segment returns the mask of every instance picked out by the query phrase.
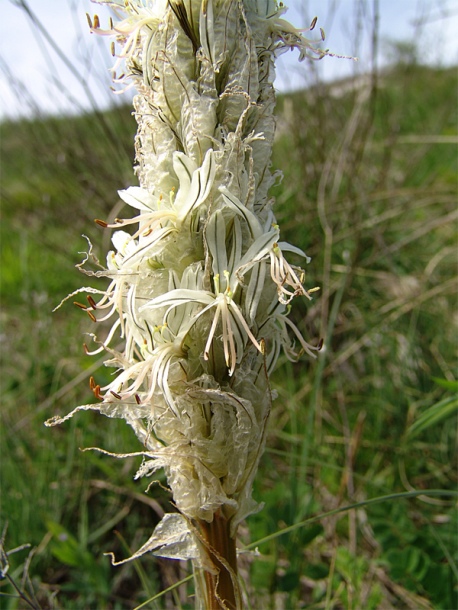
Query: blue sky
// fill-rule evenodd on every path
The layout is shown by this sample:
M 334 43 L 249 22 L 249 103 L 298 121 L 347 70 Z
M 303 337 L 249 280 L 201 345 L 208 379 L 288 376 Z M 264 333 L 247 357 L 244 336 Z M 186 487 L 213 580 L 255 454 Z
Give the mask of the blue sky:
M 113 102 L 114 94 L 110 92 L 109 65 L 112 60 L 107 39 L 89 34 L 85 13 L 99 13 L 105 23 L 107 10 L 87 0 L 26 0 L 29 6 L 64 53 L 67 60 L 77 74 L 78 79 L 30 24 L 23 11 L 16 6 L 17 0 L 2 0 L 2 18 L 0 24 L 0 116 L 28 115 L 35 109 L 45 113 L 67 112 L 90 107 L 91 103 L 81 83 L 85 83 L 100 108 Z M 417 41 L 423 58 L 428 61 L 445 65 L 458 64 L 458 0 L 285 0 L 289 10 L 285 17 L 298 27 L 306 27 L 314 16 L 318 16 L 318 24 L 326 31 L 326 46 L 337 54 L 360 57 L 357 63 L 344 59 L 326 58 L 314 65 L 326 79 L 337 79 L 368 68 L 370 64 L 370 47 L 374 5 L 378 5 L 381 50 L 386 39 Z M 278 65 L 276 86 L 280 90 L 301 87 L 310 80 L 310 66 L 305 62 L 298 65 L 296 53 L 289 53 L 281 57 Z M 5 77 L 5 65 L 11 76 Z M 383 62 L 383 53 L 377 60 Z

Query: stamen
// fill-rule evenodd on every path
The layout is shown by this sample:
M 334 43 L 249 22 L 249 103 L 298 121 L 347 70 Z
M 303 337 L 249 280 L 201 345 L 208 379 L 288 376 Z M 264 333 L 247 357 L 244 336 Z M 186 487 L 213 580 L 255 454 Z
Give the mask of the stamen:
M 95 14 L 94 17 L 94 22 L 93 29 L 97 29 L 100 28 L 100 23 L 99 18 L 97 14 Z
M 97 320 L 95 316 L 94 316 L 90 310 L 87 309 L 85 310 L 88 315 L 93 322 L 97 322 Z
M 110 390 L 110 392 L 113 396 L 119 400 L 123 399 L 122 398 L 121 395 L 120 395 L 112 390 Z
M 90 16 L 89 13 L 86 13 L 86 15 L 89 27 L 91 29 L 93 28 L 93 24 Z
M 97 309 L 96 303 L 91 295 L 87 295 L 87 299 L 90 305 L 94 310 Z
M 73 302 L 73 304 L 83 310 L 87 310 L 87 306 L 78 302 Z
M 134 395 L 134 396 L 137 403 L 139 406 L 141 403 L 141 399 L 139 395 L 137 394 Z
M 219 294 L 220 290 L 220 276 L 219 274 L 215 274 L 213 279 L 214 281 L 215 290 L 215 294 Z
M 93 389 L 94 396 L 100 400 L 103 400 L 104 397 L 103 396 L 101 393 L 101 389 L 100 385 L 96 385 Z
M 93 376 L 90 376 L 89 381 L 89 385 L 91 390 L 95 390 L 94 389 L 96 386 L 96 384 Z
M 233 294 L 232 290 L 231 290 L 229 281 L 230 275 L 229 271 L 228 270 L 224 270 L 223 273 L 225 277 L 226 281 L 226 287 L 225 294 L 230 298 L 232 298 Z
M 108 224 L 104 221 L 99 219 L 95 219 L 94 222 L 100 226 L 104 228 L 108 228 Z

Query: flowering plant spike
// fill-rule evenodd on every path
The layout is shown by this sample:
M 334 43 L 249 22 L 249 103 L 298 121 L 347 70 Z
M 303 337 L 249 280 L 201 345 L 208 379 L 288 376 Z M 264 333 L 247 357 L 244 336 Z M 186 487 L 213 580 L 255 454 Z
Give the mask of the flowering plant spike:
M 311 41 L 281 17 L 286 9 L 272 0 L 123 0 L 107 2 L 121 19 L 102 30 L 98 17 L 89 20 L 93 32 L 114 37 L 119 46 L 113 80 L 123 88 L 136 87 L 134 102 L 138 130 L 135 142 L 137 185 L 118 192 L 121 199 L 134 210 L 131 218 L 98 224 L 115 229 L 105 267 L 94 258 L 91 247 L 80 269 L 89 276 L 109 278 L 106 290 L 85 287 L 75 292 L 88 292 L 88 305 L 81 305 L 94 321 L 114 320 L 105 336 L 91 335 L 95 346 L 89 353 L 109 352 L 106 366 L 115 367 L 112 382 L 101 388 L 91 377 L 91 386 L 100 403 L 80 406 L 63 418 L 54 417 L 47 425 L 59 424 L 81 410 L 96 410 L 109 417 L 125 418 L 141 442 L 143 461 L 136 477 L 149 476 L 163 467 L 179 513 L 166 515 L 148 541 L 134 557 L 150 551 L 165 557 L 192 559 L 197 570 L 215 575 L 224 563 L 206 534 L 214 521 L 222 519 L 232 540 L 239 522 L 261 507 L 252 499 L 252 484 L 264 446 L 271 399 L 268 378 L 282 349 L 294 361 L 304 352 L 313 356 L 318 347 L 309 345 L 288 317 L 289 304 L 295 296 L 311 297 L 303 285 L 304 270 L 288 262 L 284 255 L 308 262 L 305 252 L 281 240 L 268 190 L 282 176 L 271 171 L 271 153 L 275 127 L 274 59 L 280 53 L 297 47 L 302 58 L 327 55 Z M 226 597 L 226 607 L 240 606 L 239 595 L 232 601 Z M 112 345 L 120 335 L 123 340 L 122 351 Z M 91 262 L 99 266 L 96 271 L 86 268 Z M 234 562 L 228 560 L 233 581 Z M 116 75 L 122 64 L 125 73 Z

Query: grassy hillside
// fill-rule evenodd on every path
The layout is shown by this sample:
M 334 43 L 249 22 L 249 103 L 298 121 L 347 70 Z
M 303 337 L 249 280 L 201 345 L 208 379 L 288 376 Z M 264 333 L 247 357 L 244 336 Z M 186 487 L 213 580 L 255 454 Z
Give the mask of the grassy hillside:
M 377 79 L 316 88 L 279 99 L 279 126 L 273 166 L 284 171 L 284 180 L 274 191 L 282 237 L 312 255 L 304 284 L 322 288 L 312 303 L 296 302 L 291 316 L 308 338 L 325 338 L 325 348 L 317 361 L 282 362 L 272 381 L 278 394 L 270 422 L 270 433 L 254 496 L 266 503 L 263 511 L 249 519 L 239 546 L 259 547 L 260 556 L 242 555 L 241 574 L 251 572 L 249 596 L 253 608 L 413 608 L 457 608 L 458 545 L 453 493 L 457 485 L 457 311 L 457 129 L 456 70 L 434 70 L 418 66 L 398 66 Z M 54 314 L 50 311 L 70 292 L 89 282 L 75 269 L 89 237 L 101 259 L 109 247 L 109 233 L 94 224 L 93 219 L 123 216 L 115 191 L 132 183 L 134 121 L 127 108 L 100 115 L 1 124 L 2 166 L 2 203 L 1 244 L 2 524 L 8 523 L 6 550 L 28 542 L 36 549 L 29 566 L 26 549 L 11 555 L 9 575 L 20 585 L 24 569 L 31 579 L 21 586 L 36 593 L 35 607 L 131 609 L 187 576 L 189 565 L 150 557 L 115 569 L 102 554 L 110 550 L 123 557 L 146 541 L 163 510 L 171 510 L 169 494 L 157 484 L 144 496 L 144 483 L 132 481 L 138 464 L 132 459 L 123 462 L 79 449 L 96 445 L 119 453 L 137 450 L 137 440 L 124 423 L 86 412 L 58 429 L 45 429 L 43 420 L 93 399 L 87 381 L 102 362 L 83 354 L 84 333 L 93 331 L 91 321 L 68 302 Z M 193 608 L 189 582 L 144 606 L 150 608 Z M 0 605 L 4 609 L 25 607 L 25 602 L 5 596 Z M 0 592 L 13 595 L 13 588 L 6 578 Z M 356 503 L 355 509 L 326 514 Z M 369 504 L 367 500 L 404 493 Z M 301 524 L 284 534 L 280 531 L 293 524 Z

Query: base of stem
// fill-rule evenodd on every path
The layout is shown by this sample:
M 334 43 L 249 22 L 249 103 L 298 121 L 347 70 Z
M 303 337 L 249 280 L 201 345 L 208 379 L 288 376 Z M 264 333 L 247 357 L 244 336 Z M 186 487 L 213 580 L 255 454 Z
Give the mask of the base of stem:
M 218 573 L 214 574 L 207 571 L 204 573 L 208 610 L 240 610 L 241 606 L 240 593 L 237 580 L 237 561 L 235 539 L 230 536 L 230 522 L 220 514 L 216 513 L 211 523 L 204 521 L 199 521 L 198 526 L 206 543 L 208 544 L 207 551 Z

